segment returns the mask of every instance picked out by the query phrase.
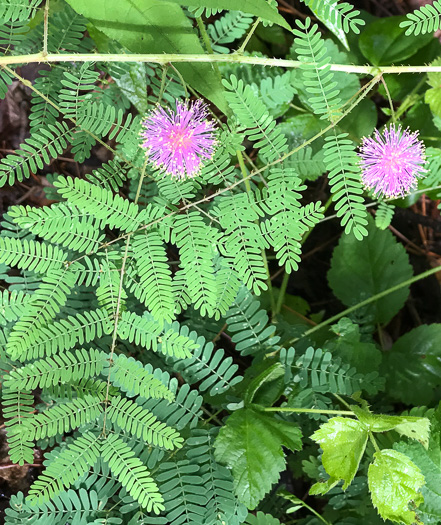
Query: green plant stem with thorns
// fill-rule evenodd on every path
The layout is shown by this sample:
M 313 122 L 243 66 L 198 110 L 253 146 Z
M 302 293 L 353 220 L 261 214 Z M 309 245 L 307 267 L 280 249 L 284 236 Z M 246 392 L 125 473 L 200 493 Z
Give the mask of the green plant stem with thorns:
M 126 54 L 87 53 L 59 54 L 46 54 L 41 52 L 34 54 L 0 57 L 0 66 L 29 63 L 78 62 L 143 62 L 160 64 L 181 63 L 239 63 L 266 66 L 275 66 L 285 68 L 300 68 L 302 63 L 296 60 L 246 56 L 239 53 L 233 53 L 228 55 L 214 54 Z M 383 74 L 424 73 L 441 72 L 441 66 L 426 65 L 410 66 L 368 66 L 337 64 L 330 64 L 330 70 L 335 71 L 375 76 Z

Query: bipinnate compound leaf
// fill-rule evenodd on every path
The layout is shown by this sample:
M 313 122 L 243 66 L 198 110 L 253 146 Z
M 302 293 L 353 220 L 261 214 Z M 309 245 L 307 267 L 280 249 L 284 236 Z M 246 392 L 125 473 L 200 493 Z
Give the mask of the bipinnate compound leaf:
M 430 403 L 433 397 L 435 388 L 441 385 L 441 324 L 433 324 L 429 325 L 422 325 L 410 331 L 398 339 L 389 352 L 384 353 L 384 369 L 386 377 L 386 383 L 388 391 L 393 398 L 408 404 L 422 405 Z
M 67 0 L 68 4 L 78 13 L 84 16 L 98 29 L 111 38 L 119 42 L 133 53 L 169 53 L 202 54 L 204 50 L 188 19 L 179 5 L 161 0 Z M 211 64 L 184 63 L 176 65 L 184 80 L 200 92 L 225 112 L 229 111 L 223 93 L 223 89 L 217 74 Z
M 403 246 L 397 242 L 389 230 L 381 231 L 376 228 L 373 220 L 369 219 L 367 227 L 369 235 L 361 241 L 356 240 L 353 235 L 343 235 L 334 251 L 328 276 L 329 283 L 335 295 L 347 306 L 351 306 L 403 282 L 412 277 L 412 268 L 409 263 L 409 259 Z M 376 323 L 388 323 L 403 306 L 409 293 L 409 286 L 405 286 L 366 306 L 364 312 L 366 316 L 372 315 Z
M 374 462 L 369 466 L 368 475 L 368 484 L 371 495 L 372 502 L 384 520 L 388 519 L 393 522 L 411 525 L 418 520 L 414 509 L 418 507 L 423 501 L 423 496 L 419 491 L 425 482 L 424 476 L 419 468 L 405 455 L 395 450 L 385 449 L 374 454 Z
M 324 494 L 323 489 L 330 490 L 334 484 L 340 480 L 344 480 L 343 491 L 349 486 L 358 470 L 359 464 L 365 450 L 368 437 L 368 432 L 366 426 L 358 420 L 342 417 L 336 417 L 331 419 L 320 427 L 311 437 L 315 442 L 319 444 L 323 451 L 322 459 L 323 465 L 330 478 L 325 484 L 319 483 L 315 484 L 311 489 L 310 494 Z
M 285 459 L 282 446 L 294 451 L 301 449 L 302 445 L 301 439 L 302 433 L 296 425 L 276 418 L 274 416 L 250 407 L 241 409 L 235 412 L 229 417 L 225 426 L 221 428 L 215 443 L 215 457 L 218 462 L 225 464 L 232 469 L 235 492 L 239 500 L 250 509 L 253 510 L 278 479 L 280 473 L 285 467 Z
M 355 406 L 351 406 L 359 421 L 363 423 L 370 432 L 384 432 L 394 430 L 401 435 L 417 440 L 426 448 L 428 448 L 430 428 L 430 420 L 424 417 L 404 416 L 393 416 L 381 414 L 374 414 Z

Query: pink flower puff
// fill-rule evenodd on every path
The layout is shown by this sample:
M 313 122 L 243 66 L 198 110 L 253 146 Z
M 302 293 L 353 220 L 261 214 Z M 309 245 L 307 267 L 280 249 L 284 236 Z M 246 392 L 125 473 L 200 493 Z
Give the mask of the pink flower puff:
M 193 103 L 176 101 L 176 110 L 162 108 L 159 105 L 146 116 L 142 123 L 143 128 L 140 134 L 144 141 L 141 146 L 146 149 L 146 154 L 151 162 L 163 172 L 179 179 L 192 178 L 199 174 L 204 161 L 212 158 L 216 143 L 214 122 L 207 120 L 208 113 L 207 106 L 200 99 Z
M 426 163 L 424 144 L 418 138 L 418 132 L 411 133 L 408 129 L 402 130 L 401 125 L 397 127 L 392 123 L 389 128 L 385 128 L 382 134 L 376 129 L 374 133 L 376 138 L 363 138 L 363 143 L 360 149 L 362 180 L 365 188 L 372 190 L 374 195 L 385 196 L 390 198 L 403 197 L 416 187 L 418 178 L 424 176 L 427 171 L 424 167 Z

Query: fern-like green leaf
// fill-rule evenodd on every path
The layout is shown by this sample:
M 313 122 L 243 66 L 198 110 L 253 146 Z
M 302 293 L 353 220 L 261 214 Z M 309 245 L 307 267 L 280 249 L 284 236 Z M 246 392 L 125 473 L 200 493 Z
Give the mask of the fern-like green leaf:
M 275 331 L 275 326 L 269 323 L 269 319 L 266 310 L 260 308 L 260 304 L 246 288 L 242 287 L 234 303 L 225 316 L 228 327 L 228 331 L 233 333 L 232 342 L 236 344 L 236 350 L 243 355 L 248 355 L 258 352 L 262 347 L 271 346 L 277 343 L 280 338 L 274 335 Z
M 4 383 L 11 389 L 27 391 L 31 391 L 38 387 L 42 388 L 54 385 L 60 382 L 67 382 L 84 378 L 96 376 L 100 373 L 104 366 L 108 357 L 106 353 L 92 349 L 88 350 L 84 349 L 80 349 L 73 352 L 67 352 L 39 360 L 20 368 L 11 371 Z
M 127 432 L 141 439 L 150 445 L 163 448 L 167 450 L 171 450 L 182 447 L 183 439 L 175 429 L 158 420 L 153 414 L 139 405 L 128 399 L 119 396 L 113 398 L 106 412 L 109 419 Z
M 334 121 L 340 114 L 339 107 L 341 103 L 337 82 L 333 80 L 333 74 L 330 70 L 330 59 L 326 54 L 326 50 L 317 25 L 315 23 L 311 28 L 311 19 L 308 17 L 304 23 L 298 20 L 295 21 L 299 29 L 292 30 L 295 36 L 294 41 L 297 47 L 295 49 L 301 64 L 306 90 L 310 95 L 308 101 L 314 112 L 323 119 L 327 119 Z
M 317 201 L 295 211 L 291 211 L 281 212 L 261 224 L 262 233 L 276 252 L 276 256 L 280 265 L 284 265 L 285 271 L 289 273 L 297 270 L 300 262 L 301 244 L 301 239 L 304 234 L 318 223 L 323 217 L 321 202 Z
M 340 359 L 333 357 L 330 352 L 323 352 L 321 348 L 316 349 L 309 347 L 303 355 L 294 363 L 295 352 L 294 348 L 282 349 L 280 358 L 282 363 L 287 369 L 288 374 L 287 379 L 299 384 L 300 388 L 303 389 L 310 387 L 315 391 L 323 393 L 329 392 L 350 395 L 360 390 L 364 390 L 371 394 L 377 393 L 381 385 L 381 381 L 378 377 L 378 373 L 374 372 L 364 375 L 359 373 L 352 367 L 346 364 L 342 364 Z
M 338 2 L 334 0 L 303 0 L 305 4 L 310 8 L 317 17 L 327 25 L 327 21 L 333 29 L 337 32 L 342 31 L 345 33 L 354 32 L 355 34 L 359 34 L 360 30 L 359 26 L 365 25 L 365 21 L 361 18 L 356 18 L 361 12 L 353 8 L 353 6 L 346 2 Z
M 102 445 L 102 455 L 104 460 L 107 461 L 112 472 L 125 487 L 128 493 L 138 501 L 148 512 L 152 511 L 157 514 L 164 510 L 163 499 L 154 480 L 147 469 L 139 459 L 135 455 L 132 449 L 116 435 L 109 435 Z
M 97 397 L 90 395 L 85 395 L 81 398 L 79 398 L 63 403 L 59 403 L 41 413 L 26 421 L 24 425 L 27 431 L 27 438 L 33 441 L 69 432 L 73 429 L 97 419 L 103 411 L 103 405 L 104 395 Z
M 141 210 L 137 205 L 117 195 L 113 195 L 109 190 L 96 186 L 86 181 L 79 179 L 65 178 L 60 176 L 53 184 L 58 188 L 58 192 L 70 202 L 99 219 L 112 228 L 118 228 L 127 231 L 134 231 L 144 222 L 148 222 L 158 217 L 162 214 L 162 208 L 154 207 L 151 205 Z
M 43 473 L 31 486 L 27 500 L 31 503 L 40 503 L 48 501 L 55 496 L 59 494 L 63 489 L 71 486 L 75 481 L 92 467 L 100 455 L 100 438 L 90 432 L 86 432 L 72 443 L 65 447 L 54 460 L 52 460 Z
M 205 521 L 206 507 L 207 499 L 205 495 L 205 488 L 203 483 L 203 479 L 199 474 L 200 469 L 198 465 L 192 464 L 187 460 L 182 460 L 178 461 L 162 462 L 160 468 L 157 478 L 161 492 L 164 497 L 166 518 L 169 525 L 178 525 L 185 522 L 195 524 L 212 523 Z
M 216 287 L 213 260 L 213 250 L 212 245 L 218 241 L 218 234 L 215 229 L 206 225 L 198 212 L 193 211 L 187 212 L 176 217 L 174 221 L 171 241 L 178 246 L 181 260 L 181 266 L 184 271 L 189 294 L 195 307 L 200 309 L 202 315 L 213 315 L 216 304 Z
M 207 26 L 207 31 L 211 40 L 213 51 L 217 53 L 228 53 L 229 51 L 228 47 L 221 45 L 231 43 L 241 38 L 248 30 L 253 20 L 251 15 L 237 11 L 228 11 L 219 19 Z
M 198 345 L 189 359 L 177 360 L 169 358 L 169 362 L 173 362 L 174 367 L 190 385 L 201 381 L 198 387 L 201 392 L 208 390 L 210 395 L 213 396 L 224 392 L 242 380 L 242 377 L 235 375 L 238 369 L 238 365 L 234 364 L 231 357 L 224 358 L 225 353 L 223 349 L 219 349 L 215 350 L 212 342 L 207 343 L 204 337 L 197 335 L 195 331 L 190 332 L 187 326 L 181 326 L 175 321 L 172 326 L 175 331 L 192 340 Z
M 215 211 L 225 232 L 220 247 L 222 254 L 228 262 L 236 271 L 240 280 L 257 295 L 263 290 L 267 289 L 267 282 L 268 277 L 262 253 L 265 243 L 258 226 L 256 222 L 259 217 L 258 208 L 253 196 L 248 193 L 242 193 L 229 197 L 221 197 L 217 202 L 219 207 Z
M 441 4 L 440 0 L 436 0 L 431 4 L 423 5 L 418 9 L 406 15 L 407 20 L 400 23 L 400 27 L 406 28 L 405 36 L 413 35 L 417 36 L 420 34 L 432 33 L 441 28 Z
M 60 244 L 72 250 L 83 252 L 87 252 L 96 251 L 99 244 L 103 241 L 104 235 L 100 230 L 100 222 L 93 217 L 86 215 L 74 206 L 68 206 L 63 203 L 59 203 L 51 207 L 38 208 L 27 206 L 14 206 L 9 209 L 9 213 L 15 223 L 24 228 L 54 244 Z
M 35 337 L 34 330 L 54 318 L 60 311 L 62 306 L 66 303 L 68 295 L 75 284 L 75 274 L 67 269 L 62 270 L 53 270 L 50 275 L 46 275 L 43 279 L 41 285 L 33 295 L 26 313 L 15 325 L 9 336 L 7 351 L 15 360 L 21 352 L 30 347 L 30 341 L 33 341 Z
M 106 334 L 110 334 L 113 327 L 112 317 L 103 309 L 97 309 L 88 311 L 56 321 L 40 327 L 28 334 L 28 337 L 16 345 L 15 358 L 21 361 L 26 361 L 52 355 L 72 348 L 78 344 L 82 344 L 93 340 Z
M 132 247 L 137 266 L 143 301 L 153 316 L 160 321 L 171 322 L 174 316 L 174 302 L 172 292 L 172 285 L 171 272 L 168 263 L 168 259 L 164 245 L 158 232 L 154 230 L 140 232 L 140 233 L 133 237 Z
M 248 137 L 251 141 L 256 142 L 255 147 L 261 148 L 260 155 L 264 158 L 265 162 L 272 162 L 282 155 L 287 150 L 287 139 L 276 127 L 275 121 L 269 114 L 268 110 L 261 100 L 256 96 L 253 90 L 249 85 L 245 85 L 242 79 L 238 80 L 236 76 L 231 75 L 229 81 L 224 79 L 223 83 L 227 90 L 225 96 L 230 107 L 234 113 L 242 129 L 245 130 Z
M 126 392 L 128 396 L 139 395 L 146 398 L 152 397 L 168 399 L 170 402 L 174 396 L 164 385 L 160 380 L 153 377 L 151 373 L 144 369 L 140 362 L 122 355 L 114 356 L 113 363 L 110 364 L 110 378 L 111 382 Z
M 345 233 L 353 232 L 356 238 L 360 240 L 368 234 L 366 227 L 367 223 L 367 214 L 362 194 L 363 188 L 361 183 L 359 161 L 353 142 L 345 137 L 349 136 L 345 133 L 337 135 L 335 132 L 333 136 L 327 137 L 324 146 L 325 152 L 324 161 L 326 166 L 329 171 L 329 183 L 333 199 L 337 216 L 341 218 L 341 224 L 345 229 Z
M 67 147 L 72 140 L 72 133 L 68 126 L 65 122 L 56 122 L 53 124 L 48 124 L 43 128 L 39 128 L 38 132 L 34 132 L 31 138 L 26 139 L 19 150 L 12 154 L 8 155 L 0 161 L 0 187 L 8 183 L 11 185 L 17 180 L 21 182 L 39 169 L 43 169 L 45 164 L 49 164 L 52 159 L 56 159 Z
M 33 17 L 40 3 L 40 0 L 3 0 L 0 4 L 0 23 L 19 21 L 26 20 Z
M 15 266 L 20 269 L 32 270 L 39 273 L 43 273 L 61 268 L 68 255 L 59 248 L 43 242 L 23 240 L 7 237 L 0 237 L 0 263 L 4 263 L 10 266 Z
M 2 324 L 16 320 L 25 313 L 32 298 L 32 296 L 21 291 L 14 290 L 10 293 L 7 289 L 0 293 L 0 324 Z
M 200 429 L 196 429 L 192 431 L 192 435 L 187 441 L 188 448 L 187 456 L 190 460 L 192 465 L 198 465 L 200 474 L 203 480 L 204 494 L 207 500 L 205 507 L 204 519 L 202 523 L 215 523 L 220 525 L 222 522 L 227 523 L 241 523 L 247 512 L 246 507 L 239 502 L 234 494 L 234 484 L 232 475 L 230 470 L 216 462 L 214 455 L 214 443 L 217 433 L 217 429 L 206 430 Z
M 380 202 L 376 211 L 375 218 L 375 223 L 378 228 L 384 230 L 390 225 L 394 215 L 395 207 L 384 202 Z
M 5 424 L 7 431 L 7 439 L 9 447 L 9 455 L 12 462 L 21 465 L 25 463 L 32 463 L 34 456 L 34 445 L 28 436 L 26 422 L 33 417 L 33 404 L 34 400 L 32 395 L 26 392 L 17 391 L 13 391 L 3 386 L 2 393 L 2 403 L 3 417 L 6 421 Z

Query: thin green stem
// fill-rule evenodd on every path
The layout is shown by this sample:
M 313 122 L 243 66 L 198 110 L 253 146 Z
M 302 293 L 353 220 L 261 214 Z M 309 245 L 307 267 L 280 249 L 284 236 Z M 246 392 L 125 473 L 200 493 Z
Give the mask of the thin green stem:
M 214 54 L 210 39 L 205 27 L 205 25 L 201 17 L 196 17 L 196 19 L 200 33 L 206 49 L 210 55 Z M 218 66 L 214 61 L 213 65 L 213 69 L 214 69 L 217 76 L 219 76 L 218 77 L 220 81 L 222 77 Z
M 408 94 L 403 100 L 400 106 L 395 113 L 395 119 L 398 120 L 409 108 L 413 106 L 416 102 L 423 95 L 417 95 L 418 91 L 425 85 L 426 81 L 426 76 L 424 75 L 423 77 L 417 84 Z M 387 127 L 390 123 L 394 122 L 392 118 L 387 121 L 386 125 Z
M 113 328 L 112 339 L 109 356 L 109 370 L 107 379 L 106 394 L 104 404 L 105 407 L 103 419 L 103 426 L 102 433 L 105 437 L 106 433 L 107 404 L 109 399 L 110 387 L 110 379 L 113 361 L 113 356 L 115 352 L 119 319 L 123 289 L 123 284 L 125 273 L 125 269 L 128 256 L 131 237 L 131 235 L 129 235 L 126 240 L 125 247 L 120 274 L 117 302 L 116 306 L 114 324 Z M 134 203 L 137 204 L 141 190 L 142 185 L 145 174 L 147 163 L 147 159 L 146 157 L 143 167 L 138 186 Z
M 372 432 L 369 432 L 369 438 L 373 445 L 375 450 L 377 453 L 381 452 L 380 448 L 379 448 L 374 436 Z
M 396 123 L 396 116 L 394 108 L 392 99 L 386 82 L 385 81 L 383 76 L 382 75 L 381 80 L 381 81 L 385 90 L 386 95 L 388 100 L 391 112 L 391 117 L 392 123 Z
M 290 407 L 267 407 L 263 409 L 266 412 L 281 412 L 304 413 L 324 414 L 339 415 L 349 415 L 353 416 L 354 412 L 350 411 L 336 410 L 328 410 L 314 409 Z
M 164 66 L 163 69 L 161 78 L 161 82 L 160 89 L 158 97 L 158 104 L 160 104 L 162 99 L 165 88 L 166 81 L 167 77 L 167 66 Z
M 274 312 L 276 315 L 280 313 L 285 295 L 290 275 L 289 273 L 285 271 L 284 274 L 280 288 L 277 302 L 276 307 Z
M 261 21 L 261 19 L 257 18 L 255 22 L 253 24 L 245 39 L 241 45 L 236 52 L 238 54 L 242 54 L 245 50 L 246 47 L 254 33 Z
M 285 68 L 298 68 L 303 64 L 296 60 L 283 59 L 249 56 L 245 56 L 235 53 L 227 55 L 219 54 L 128 54 L 95 53 L 44 54 L 41 52 L 33 54 L 0 57 L 0 66 L 13 64 L 63 62 L 142 62 L 162 64 L 173 63 L 240 63 L 253 65 L 274 66 Z M 381 74 L 426 73 L 433 72 L 441 72 L 441 66 L 426 65 L 412 66 L 367 66 L 340 64 L 329 64 L 330 71 L 336 71 L 374 76 Z
M 333 316 L 319 324 L 308 330 L 300 337 L 294 338 L 289 341 L 289 344 L 293 344 L 303 337 L 306 337 L 326 326 L 331 324 L 354 311 L 380 299 L 406 286 L 408 286 L 425 278 L 441 271 L 441 265 L 421 273 L 416 276 L 390 288 L 372 296 L 369 298 Z

